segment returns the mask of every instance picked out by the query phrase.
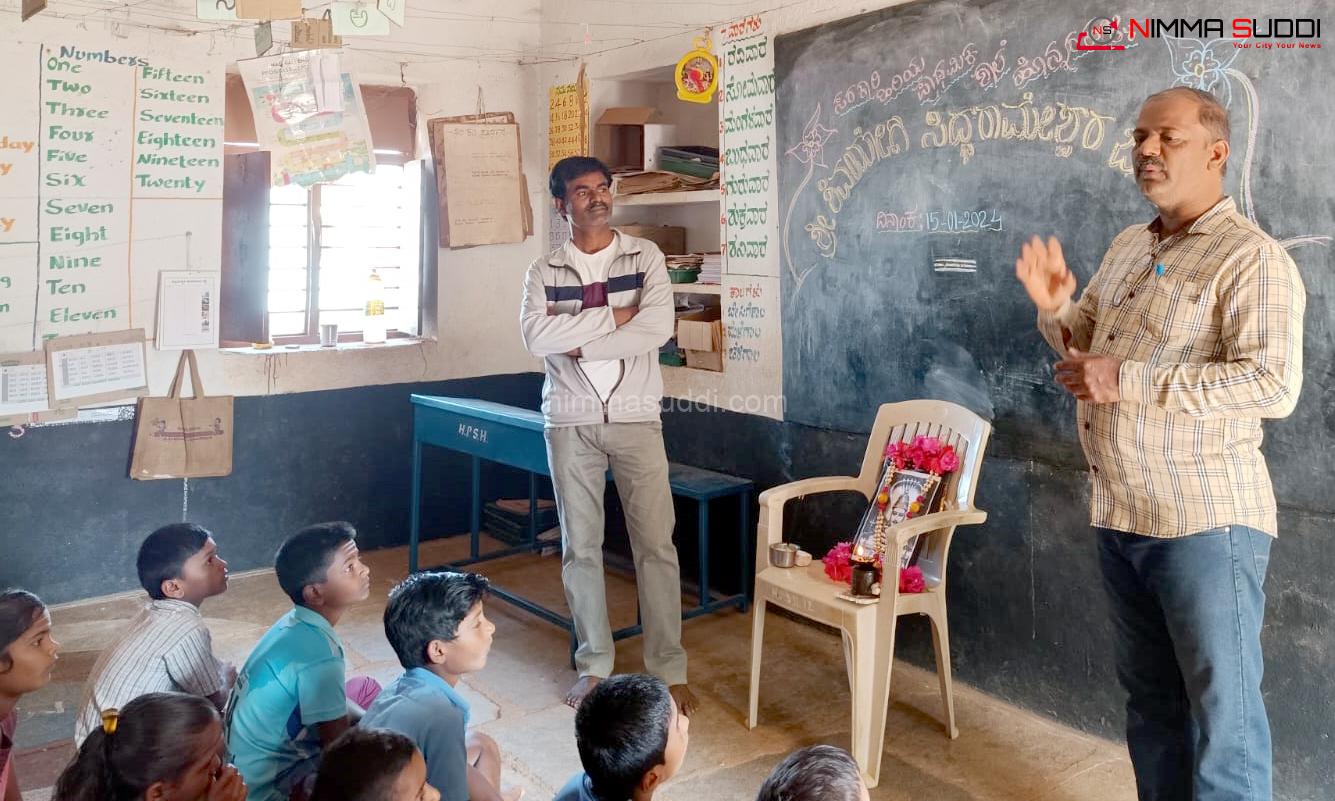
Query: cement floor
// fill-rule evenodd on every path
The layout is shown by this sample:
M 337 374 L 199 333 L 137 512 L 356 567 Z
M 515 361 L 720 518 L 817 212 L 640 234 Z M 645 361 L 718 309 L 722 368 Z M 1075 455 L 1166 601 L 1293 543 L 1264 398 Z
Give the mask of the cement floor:
M 935 674 L 896 662 L 880 786 L 870 794 L 879 801 L 1133 801 L 1134 781 L 1124 747 L 1062 726 L 955 682 L 958 740 L 948 741 L 938 720 L 940 705 Z M 684 629 L 692 685 L 704 704 L 692 721 L 690 748 L 681 772 L 661 791 L 661 801 L 750 801 L 767 773 L 787 752 L 815 742 L 849 746 L 849 698 L 838 636 L 771 613 L 767 624 L 759 728 L 748 732 L 745 725 L 750 617 L 729 611 L 686 622 Z M 472 723 L 501 743 L 507 768 L 505 782 L 526 788 L 526 799 L 545 801 L 580 767 L 573 737 L 573 712 L 561 702 L 575 676 L 568 665 L 566 633 L 505 603 L 492 600 L 487 612 L 498 628 L 488 668 L 465 679 L 463 689 L 472 703 Z M 55 635 L 64 647 L 50 686 L 21 700 L 17 766 L 26 801 L 48 801 L 51 785 L 72 754 L 71 735 L 82 684 L 98 654 L 144 601 L 143 595 L 121 595 L 54 608 Z M 234 576 L 228 593 L 203 605 L 219 656 L 240 664 L 265 629 L 291 606 L 269 571 Z M 401 547 L 365 554 L 374 579 L 371 597 L 339 623 L 351 674 L 369 674 L 386 683 L 402 671 L 383 635 L 381 618 L 386 591 L 406 574 L 406 553 Z M 557 558 L 517 557 L 485 566 L 485 573 L 498 583 L 564 610 Z M 634 622 L 634 584 L 626 578 L 609 573 L 608 592 L 614 627 Z M 424 564 L 460 557 L 468 546 L 464 537 L 425 544 Z M 634 638 L 618 643 L 617 671 L 641 670 L 640 640 Z

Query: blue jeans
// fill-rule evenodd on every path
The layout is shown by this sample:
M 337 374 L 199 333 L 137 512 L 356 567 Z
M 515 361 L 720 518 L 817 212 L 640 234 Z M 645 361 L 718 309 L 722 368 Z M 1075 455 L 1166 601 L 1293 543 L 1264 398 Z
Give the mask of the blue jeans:
M 1271 735 L 1261 690 L 1264 663 L 1260 641 L 1265 599 L 1263 588 L 1272 538 L 1245 526 L 1228 526 L 1177 539 L 1160 539 L 1096 528 L 1101 570 L 1114 624 L 1117 673 L 1127 694 L 1127 739 L 1141 801 L 1272 801 Z

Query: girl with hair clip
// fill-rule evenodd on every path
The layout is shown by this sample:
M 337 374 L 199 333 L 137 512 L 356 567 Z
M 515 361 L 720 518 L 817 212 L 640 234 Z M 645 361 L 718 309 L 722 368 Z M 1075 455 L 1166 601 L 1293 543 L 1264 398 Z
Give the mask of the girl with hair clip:
M 7 590 L 0 593 L 0 801 L 20 801 L 19 783 L 11 762 L 17 721 L 16 705 L 22 695 L 41 689 L 50 681 L 52 669 L 56 661 L 59 645 L 51 636 L 51 620 L 46 607 L 37 596 L 22 590 Z
M 206 698 L 177 693 L 151 693 L 132 700 L 123 710 L 103 710 L 101 728 L 93 730 L 58 780 L 52 801 L 243 801 L 246 797 L 246 785 L 234 766 L 224 763 L 223 731 L 216 707 Z

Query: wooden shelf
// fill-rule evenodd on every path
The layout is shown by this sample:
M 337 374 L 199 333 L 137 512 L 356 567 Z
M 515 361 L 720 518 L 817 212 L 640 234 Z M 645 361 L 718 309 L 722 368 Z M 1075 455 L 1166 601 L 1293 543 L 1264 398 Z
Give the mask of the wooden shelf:
M 618 196 L 614 198 L 614 207 L 629 206 L 680 205 L 703 203 L 719 203 L 721 196 L 719 188 L 700 190 L 652 193 Z
M 720 284 L 687 283 L 683 284 L 674 283 L 672 286 L 674 294 L 682 294 L 721 295 L 722 288 Z
M 725 371 L 710 370 L 698 367 L 694 368 L 683 365 L 679 366 L 675 365 L 666 365 L 660 364 L 661 369 L 666 372 L 680 371 L 685 374 L 690 375 L 705 375 L 722 377 Z

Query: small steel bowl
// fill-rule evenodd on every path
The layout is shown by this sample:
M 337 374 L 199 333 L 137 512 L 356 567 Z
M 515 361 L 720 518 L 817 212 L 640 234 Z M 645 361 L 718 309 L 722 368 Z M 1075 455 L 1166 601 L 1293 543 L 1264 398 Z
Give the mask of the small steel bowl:
M 770 545 L 769 552 L 769 558 L 772 565 L 781 568 L 791 568 L 796 564 L 796 560 L 799 549 L 795 544 L 789 543 L 778 543 Z

